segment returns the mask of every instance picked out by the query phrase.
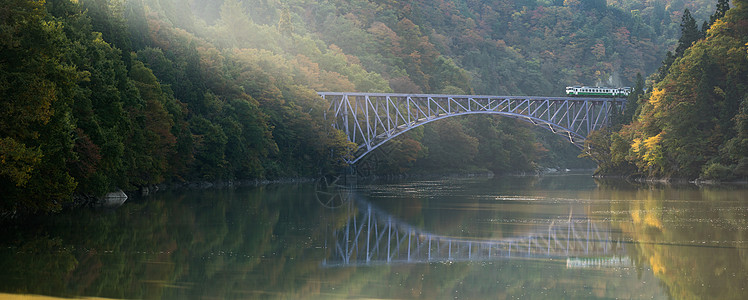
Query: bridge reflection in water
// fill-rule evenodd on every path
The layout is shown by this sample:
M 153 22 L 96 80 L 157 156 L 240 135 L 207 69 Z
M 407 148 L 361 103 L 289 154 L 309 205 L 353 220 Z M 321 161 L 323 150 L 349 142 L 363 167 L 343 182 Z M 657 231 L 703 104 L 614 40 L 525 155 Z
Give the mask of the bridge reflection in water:
M 485 261 L 520 258 L 566 258 L 568 268 L 613 267 L 622 267 L 631 266 L 631 261 L 626 257 L 625 246 L 620 240 L 620 235 L 612 236 L 608 221 L 594 220 L 584 216 L 576 216 L 570 212 L 569 217 L 554 220 L 520 236 L 492 240 L 488 239 L 474 239 L 445 236 L 426 232 L 399 219 L 363 200 L 349 201 L 340 209 L 348 209 L 348 220 L 344 225 L 333 230 L 326 245 L 329 253 L 323 263 L 325 267 L 387 264 Z

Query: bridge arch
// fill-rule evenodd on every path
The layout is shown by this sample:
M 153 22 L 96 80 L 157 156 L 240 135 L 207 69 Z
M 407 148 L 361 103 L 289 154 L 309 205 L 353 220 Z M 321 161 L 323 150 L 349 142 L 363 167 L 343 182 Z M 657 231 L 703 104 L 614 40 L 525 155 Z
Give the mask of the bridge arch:
M 329 101 L 330 105 L 324 116 L 332 126 L 343 131 L 351 142 L 358 146 L 353 158 L 347 163 L 354 164 L 380 146 L 392 139 L 412 129 L 445 118 L 473 114 L 489 114 L 500 115 L 521 120 L 546 129 L 565 138 L 581 149 L 588 134 L 607 125 L 614 109 L 623 110 L 626 99 L 600 98 L 506 96 L 443 95 L 431 94 L 400 94 L 319 92 L 320 96 Z
M 586 215 L 575 215 L 570 207 L 569 216 L 550 218 L 547 223 L 541 222 L 516 235 L 497 239 L 471 238 L 441 235 L 421 229 L 393 216 L 364 199 L 354 191 L 348 191 L 349 200 L 341 208 L 347 211 L 343 214 L 335 214 L 339 217 L 344 216 L 342 220 L 336 219 L 325 244 L 328 251 L 322 265 L 328 267 L 359 266 L 390 264 L 413 264 L 417 263 L 485 261 L 522 258 L 567 258 L 567 267 L 579 267 L 593 263 L 600 265 L 623 266 L 630 266 L 630 260 L 626 255 L 625 244 L 621 242 L 620 232 L 612 230 L 610 221 L 594 219 Z M 589 257 L 595 260 L 584 260 Z

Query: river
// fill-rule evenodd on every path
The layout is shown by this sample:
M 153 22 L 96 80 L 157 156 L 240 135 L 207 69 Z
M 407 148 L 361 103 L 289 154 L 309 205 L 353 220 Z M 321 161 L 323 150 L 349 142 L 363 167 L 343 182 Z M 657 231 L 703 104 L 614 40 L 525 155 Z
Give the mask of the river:
M 613 181 L 606 183 L 593 180 L 588 174 L 535 177 L 466 178 L 385 181 L 344 185 L 337 182 L 274 185 L 246 188 L 160 192 L 148 197 L 131 199 L 116 209 L 82 209 L 3 228 L 0 238 L 0 298 L 85 297 L 155 299 L 582 299 L 618 298 L 629 299 L 748 299 L 748 188 L 744 186 L 641 185 Z

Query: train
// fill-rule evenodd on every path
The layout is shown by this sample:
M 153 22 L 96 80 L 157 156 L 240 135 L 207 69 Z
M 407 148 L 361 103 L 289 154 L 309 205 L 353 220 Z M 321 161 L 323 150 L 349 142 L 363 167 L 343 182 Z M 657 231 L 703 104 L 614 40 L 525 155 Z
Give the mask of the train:
M 627 97 L 631 91 L 631 87 L 622 87 L 618 88 L 608 87 L 599 87 L 577 86 L 567 86 L 566 89 L 566 96 L 574 96 L 601 97 Z

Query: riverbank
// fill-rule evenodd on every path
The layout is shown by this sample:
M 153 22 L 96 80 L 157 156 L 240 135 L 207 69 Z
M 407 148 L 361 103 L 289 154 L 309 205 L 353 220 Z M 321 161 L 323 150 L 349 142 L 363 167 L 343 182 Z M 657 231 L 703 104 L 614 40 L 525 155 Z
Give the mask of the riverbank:
M 75 194 L 72 201 L 61 203 L 61 210 L 72 210 L 87 207 L 94 207 L 98 208 L 115 207 L 121 205 L 128 199 L 143 197 L 147 197 L 155 193 L 168 191 L 191 190 L 216 189 L 244 187 L 259 186 L 274 184 L 288 184 L 310 182 L 315 182 L 315 178 L 300 177 L 298 178 L 287 178 L 272 180 L 249 179 L 245 180 L 200 181 L 188 182 L 180 182 L 164 183 L 145 186 L 135 189 L 116 190 L 101 196 L 97 196 L 84 194 Z M 17 211 L 0 211 L 0 224 L 11 222 L 22 222 L 27 219 L 45 214 L 32 213 Z
M 140 187 L 134 190 L 114 191 L 124 193 L 128 198 L 139 197 L 146 197 L 155 193 L 166 191 L 217 189 L 260 186 L 274 184 L 288 184 L 314 182 L 317 178 L 300 177 L 296 178 L 286 178 L 271 180 L 250 179 L 242 180 L 202 181 L 165 183 Z M 360 176 L 355 176 L 357 181 L 393 180 L 410 179 L 464 178 L 479 177 L 493 177 L 497 175 L 490 171 L 485 170 L 457 170 L 434 173 L 420 172 L 412 172 L 400 174 Z M 499 176 L 536 176 L 566 174 L 592 174 L 593 169 L 567 169 L 543 168 L 534 171 L 528 172 L 504 173 Z M 94 207 L 107 206 L 105 196 L 101 197 L 97 197 L 88 195 L 76 195 L 74 202 L 64 206 L 65 209 L 70 209 L 89 206 Z
M 644 177 L 620 175 L 602 175 L 596 174 L 591 177 L 600 180 L 620 180 L 628 182 L 643 184 L 685 184 L 701 186 L 738 185 L 748 185 L 748 180 L 733 180 L 729 181 L 711 180 L 698 179 L 674 178 L 664 178 Z

